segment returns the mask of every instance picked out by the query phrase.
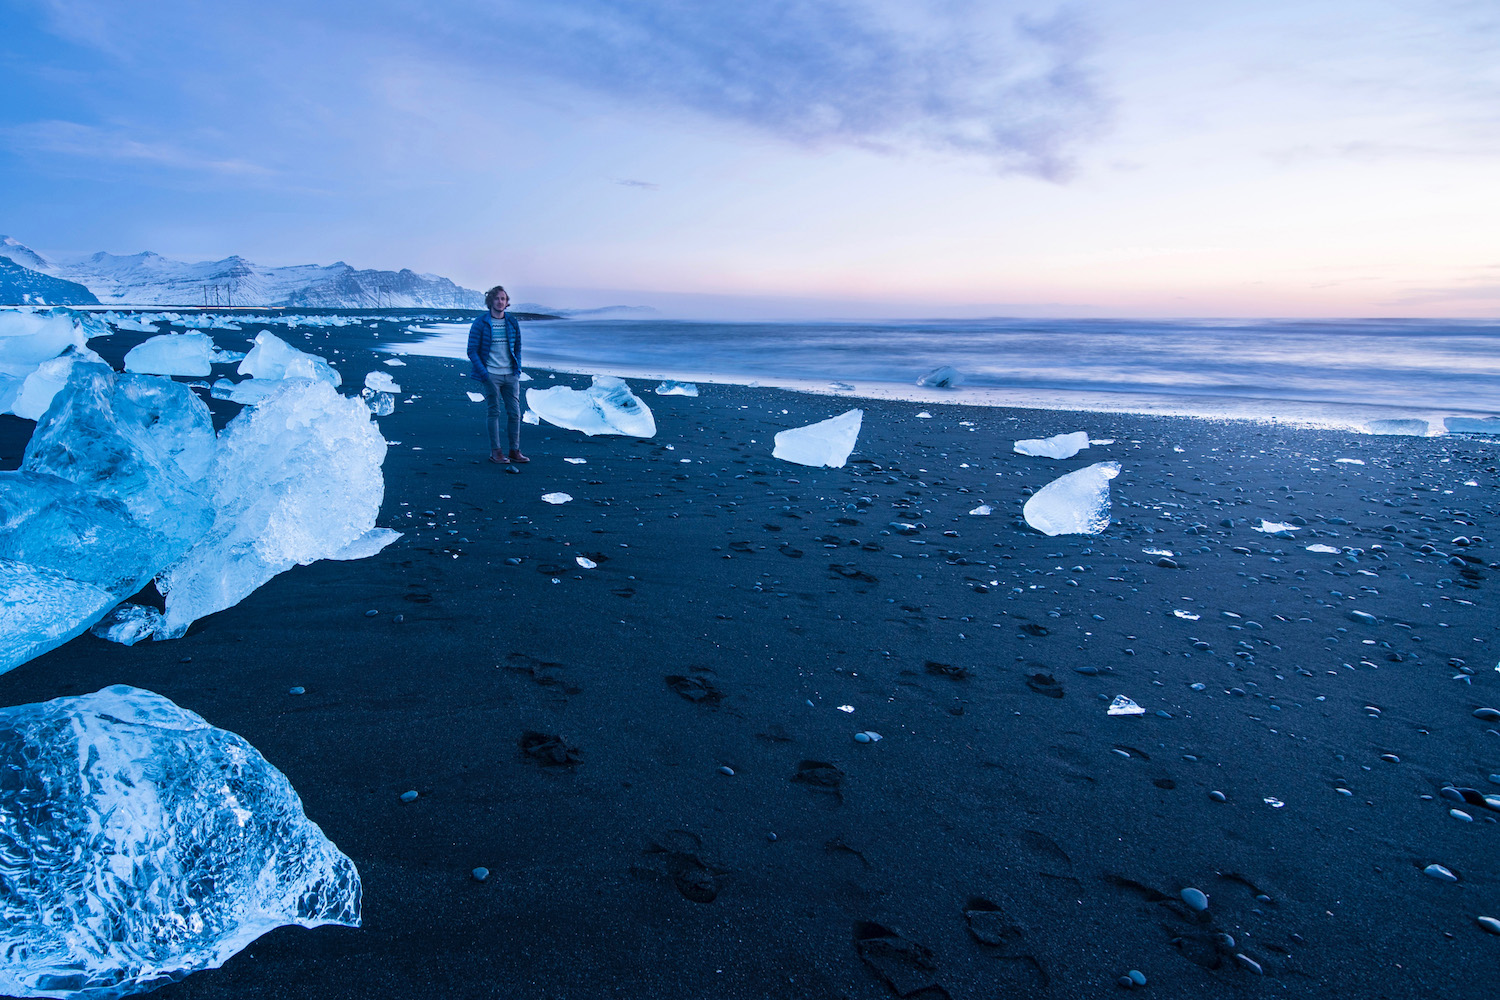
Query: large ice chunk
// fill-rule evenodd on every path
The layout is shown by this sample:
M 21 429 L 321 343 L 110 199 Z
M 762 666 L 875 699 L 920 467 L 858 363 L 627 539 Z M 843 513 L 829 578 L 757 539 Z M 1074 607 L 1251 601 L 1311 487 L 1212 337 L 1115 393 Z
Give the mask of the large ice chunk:
M 88 338 L 110 332 L 102 324 L 67 310 L 59 309 L 44 313 L 0 310 L 0 413 L 16 413 L 29 419 L 37 419 L 50 403 L 51 395 L 66 382 L 68 371 L 76 360 L 102 363 L 102 359 L 86 346 Z M 61 365 L 52 364 L 42 374 L 37 371 L 44 363 L 67 358 Z M 25 393 L 24 414 L 16 410 L 24 389 Z
M 1099 534 L 1110 524 L 1109 482 L 1121 472 L 1121 465 L 1117 462 L 1101 462 L 1065 475 L 1048 484 L 1027 500 L 1023 508 L 1024 519 L 1033 528 L 1049 536 L 1065 534 Z
M 306 378 L 326 382 L 336 387 L 342 384 L 341 375 L 321 357 L 299 351 L 268 331 L 261 331 L 254 339 L 254 345 L 238 367 L 238 373 L 260 379 Z
M 210 374 L 216 351 L 215 345 L 208 334 L 188 333 L 152 336 L 126 353 L 124 360 L 125 371 L 170 376 L 205 376 Z
M 777 432 L 772 455 L 779 459 L 801 465 L 812 466 L 843 467 L 855 446 L 862 424 L 863 409 L 852 409 L 839 415 L 813 424 Z
M 598 434 L 614 434 L 646 438 L 653 437 L 656 432 L 654 417 L 646 404 L 633 394 L 623 379 L 611 376 L 595 375 L 589 389 L 580 391 L 565 386 L 526 390 L 526 403 L 540 418 L 563 428 L 580 431 L 590 436 Z
M 1367 423 L 1364 428 L 1366 432 L 1375 435 L 1408 436 L 1429 436 L 1430 428 L 1428 421 L 1418 418 L 1393 418 L 1373 420 Z
M 385 487 L 381 468 L 387 446 L 362 399 L 340 396 L 328 383 L 292 379 L 254 408 L 241 411 L 222 431 L 209 477 L 214 511 L 213 527 L 157 579 L 158 587 L 166 597 L 166 635 L 181 636 L 194 620 L 234 605 L 277 574 L 293 566 L 331 557 L 373 529 Z
M 289 924 L 360 926 L 362 888 L 356 868 L 307 817 L 291 783 L 245 740 L 149 691 L 116 685 L 88 695 L 0 709 L 0 767 L 6 793 L 0 796 L 0 956 L 0 993 L 19 996 L 115 998 L 153 989 L 201 969 L 215 968 L 270 929 Z
M 659 395 L 677 395 L 695 397 L 699 395 L 697 384 L 670 380 L 665 380 L 660 383 L 653 392 Z
M 1072 457 L 1080 451 L 1089 447 L 1090 441 L 1088 434 L 1082 431 L 1056 435 L 1043 439 L 1029 439 L 1015 441 L 1013 448 L 1014 452 L 1023 455 L 1056 459 L 1064 459 Z
M 70 640 L 82 632 L 121 599 L 119 595 L 71 578 L 64 573 L 0 557 L 0 673 L 7 671 Z M 0 892 L 2 906 L 4 893 Z
M 1500 417 L 1495 416 L 1479 417 L 1463 417 L 1455 416 L 1444 418 L 1444 425 L 1447 431 L 1453 433 L 1461 433 L 1495 435 L 1500 435 Z
M 56 397 L 26 446 L 21 468 L 64 478 L 99 496 L 120 501 L 136 521 L 177 544 L 179 553 L 212 524 L 205 481 L 216 446 L 210 410 L 188 387 L 163 378 L 144 375 L 117 374 L 104 365 L 75 365 L 67 388 Z

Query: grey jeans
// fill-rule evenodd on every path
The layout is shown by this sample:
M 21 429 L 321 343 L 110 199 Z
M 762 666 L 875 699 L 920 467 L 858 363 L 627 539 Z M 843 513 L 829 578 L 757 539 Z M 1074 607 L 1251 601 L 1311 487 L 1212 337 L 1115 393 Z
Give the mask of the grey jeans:
M 501 450 L 500 419 L 502 403 L 507 420 L 509 451 L 519 451 L 520 431 L 522 422 L 520 401 L 519 376 L 504 376 L 491 373 L 485 383 L 483 393 L 486 401 L 489 442 L 492 450 Z

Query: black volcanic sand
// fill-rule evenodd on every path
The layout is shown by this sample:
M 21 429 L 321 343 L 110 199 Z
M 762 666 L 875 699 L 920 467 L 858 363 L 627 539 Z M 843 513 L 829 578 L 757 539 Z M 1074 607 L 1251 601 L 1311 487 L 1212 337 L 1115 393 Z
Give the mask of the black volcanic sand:
M 1500 812 L 1444 798 L 1445 784 L 1499 795 L 1500 725 L 1473 712 L 1498 707 L 1496 443 L 1400 438 L 1185 419 L 866 401 L 704 384 L 701 398 L 661 397 L 632 382 L 658 420 L 652 441 L 526 426 L 522 447 L 534 458 L 518 475 L 486 462 L 482 414 L 460 362 L 415 357 L 386 369 L 357 329 L 286 338 L 325 353 L 355 386 L 369 369 L 393 373 L 406 395 L 381 428 L 390 441 L 382 522 L 407 534 L 374 558 L 296 568 L 174 641 L 118 647 L 87 635 L 0 678 L 0 704 L 28 703 L 124 683 L 156 691 L 247 739 L 292 780 L 313 820 L 357 863 L 364 885 L 364 928 L 277 929 L 228 962 L 161 990 L 161 997 L 933 997 L 1077 997 L 1111 992 L 1127 969 L 1141 969 L 1154 996 L 1477 996 L 1494 983 L 1500 944 L 1475 918 L 1500 915 Z M 1101 537 L 1043 537 L 1019 520 L 1025 495 L 1066 471 L 1117 459 L 1112 525 Z M 845 469 L 809 469 L 771 458 L 774 432 L 864 407 L 859 445 Z M 1115 441 L 1062 462 L 1012 454 L 1012 440 L 1078 430 Z M 12 469 L 30 424 L 5 417 L 0 448 Z M 1291 541 L 1252 531 L 1262 518 L 1304 524 Z M 1146 708 L 1139 718 L 1105 714 L 1121 693 Z M 1204 916 L 1180 902 L 1185 886 L 1209 894 Z M 1432 862 L 1458 873 L 1455 885 L 1422 874 Z M 1362 550 L 1335 556 L 1304 551 L 1313 542 Z M 541 386 L 588 382 L 534 371 Z

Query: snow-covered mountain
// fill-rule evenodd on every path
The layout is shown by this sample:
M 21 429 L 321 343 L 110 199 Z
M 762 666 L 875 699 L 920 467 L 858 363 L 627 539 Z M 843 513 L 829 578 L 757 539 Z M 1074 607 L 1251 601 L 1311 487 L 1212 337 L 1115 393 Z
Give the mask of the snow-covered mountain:
M 102 252 L 76 259 L 52 260 L 8 236 L 0 238 L 0 255 L 31 271 L 83 285 L 104 304 L 154 306 L 281 306 L 323 308 L 483 308 L 482 293 L 461 287 L 444 277 L 407 270 L 391 271 L 356 269 L 347 264 L 264 267 L 236 255 L 217 261 L 191 263 L 173 260 L 150 252 L 121 256 Z
M 55 277 L 21 265 L 4 256 L 0 256 L 0 305 L 77 305 L 98 304 L 98 299 L 84 286 Z

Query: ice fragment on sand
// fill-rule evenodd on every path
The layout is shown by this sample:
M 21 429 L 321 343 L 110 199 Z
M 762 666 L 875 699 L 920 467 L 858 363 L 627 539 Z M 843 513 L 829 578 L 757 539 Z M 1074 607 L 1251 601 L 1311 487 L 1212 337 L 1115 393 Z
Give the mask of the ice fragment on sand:
M 574 498 L 571 495 L 564 492 L 551 492 L 543 495 L 541 499 L 545 502 L 556 505 L 563 504 L 569 502 Z
M 916 414 L 916 418 L 923 419 L 932 419 L 933 415 L 929 412 L 925 411 L 922 411 Z
M 597 563 L 589 558 L 582 556 L 576 556 L 575 561 L 580 568 L 589 569 L 597 568 Z
M 951 366 L 943 365 L 917 378 L 916 385 L 939 388 L 952 388 L 963 384 L 964 378 L 963 374 Z
M 971 515 L 978 516 L 987 516 L 992 514 L 993 509 L 991 505 L 983 504 L 967 512 Z
M 1107 714 L 1111 716 L 1128 716 L 1145 715 L 1145 710 L 1131 699 L 1120 694 L 1112 701 L 1107 710 Z
M 1259 526 L 1253 526 L 1253 530 L 1260 532 L 1289 538 L 1300 526 L 1292 524 L 1279 522 L 1274 522 L 1262 519 Z
M 565 463 L 579 465 L 586 464 L 586 460 L 581 458 L 574 458 L 570 457 L 568 458 L 564 458 Z
M 120 596 L 57 571 L 0 557 L 0 672 L 6 671 L 64 643 L 81 633 L 120 600 Z
M 390 358 L 383 361 L 383 364 L 393 367 L 401 367 L 406 366 L 407 363 L 397 358 Z
M 28 419 L 38 419 L 50 403 L 51 395 L 68 379 L 67 371 L 76 360 L 102 363 L 102 359 L 87 347 L 88 337 L 109 333 L 108 328 L 81 314 L 59 309 L 44 313 L 0 310 L 0 413 L 15 413 Z M 16 408 L 24 387 L 30 386 L 23 412 Z M 38 370 L 49 361 L 45 373 Z
M 285 384 L 283 380 L 249 378 L 238 383 L 226 378 L 221 378 L 212 385 L 211 394 L 214 398 L 228 400 L 249 406 L 256 405 L 269 395 L 279 389 Z
M 528 408 L 523 415 L 523 422 L 530 425 L 540 425 L 540 418 L 534 411 Z
M 365 387 L 378 392 L 397 393 L 401 391 L 400 385 L 396 383 L 393 377 L 387 373 L 378 371 L 370 371 L 365 378 Z
M 332 556 L 373 528 L 385 488 L 381 468 L 387 445 L 360 399 L 340 396 L 329 383 L 291 380 L 255 408 L 241 411 L 222 431 L 210 474 L 214 519 L 212 528 L 158 578 L 158 587 L 166 596 L 167 633 L 176 638 L 196 619 L 234 605 L 269 579 L 289 568 Z
M 1363 460 L 1351 458 L 1339 458 L 1334 461 L 1339 464 L 1343 464 L 1366 465 Z
M 373 556 L 401 537 L 403 533 L 387 528 L 373 528 L 326 557 L 331 560 L 348 561 L 361 559 Z
M 1195 621 L 1200 619 L 1200 615 L 1180 609 L 1175 609 L 1173 612 L 1174 616 L 1186 620 Z
M 1306 546 L 1306 551 L 1323 554 L 1338 554 L 1342 551 L 1339 548 L 1320 543 L 1317 543 Z
M 159 629 L 164 619 L 161 613 L 154 608 L 125 602 L 111 611 L 89 629 L 92 634 L 99 638 L 129 646 L 149 637 Z
M 1368 422 L 1363 429 L 1368 433 L 1375 435 L 1414 436 L 1427 436 L 1430 431 L 1428 421 L 1421 419 L 1381 419 Z
M 1500 435 L 1500 417 L 1490 416 L 1488 417 L 1449 417 L 1444 419 L 1444 426 L 1448 432 Z
M 123 360 L 126 372 L 173 376 L 205 376 L 210 374 L 215 348 L 212 340 L 206 333 L 195 332 L 153 336 L 129 351 Z
M 1014 452 L 1023 455 L 1056 459 L 1066 459 L 1089 447 L 1090 441 L 1087 432 L 1079 431 L 1070 433 L 1056 435 L 1045 439 L 1031 439 L 1015 441 L 1013 448 Z
M 773 456 L 778 459 L 807 466 L 843 467 L 855 446 L 862 424 L 863 410 L 853 409 L 842 414 L 813 424 L 778 432 L 774 438 Z
M 654 437 L 656 430 L 654 418 L 646 404 L 633 394 L 624 380 L 613 376 L 595 375 L 589 389 L 580 391 L 564 386 L 556 386 L 549 389 L 527 389 L 526 404 L 541 418 L 555 425 L 587 434 L 614 434 L 646 438 Z
M 238 373 L 258 379 L 277 380 L 291 378 L 300 378 L 326 382 L 336 387 L 342 384 L 342 376 L 321 357 L 296 350 L 268 331 L 262 331 L 254 338 L 254 345 L 238 367 Z
M 395 400 L 391 393 L 373 390 L 365 387 L 361 392 L 360 396 L 374 416 L 381 417 L 390 415 L 394 412 Z
M 1122 466 L 1117 461 L 1095 464 L 1065 475 L 1048 484 L 1027 500 L 1023 508 L 1023 514 L 1029 526 L 1050 536 L 1065 534 L 1099 534 L 1110 524 L 1109 482 L 1119 474 Z
M 692 397 L 698 397 L 699 391 L 695 384 L 667 380 L 660 383 L 654 391 L 659 395 L 678 395 Z
M 480 393 L 471 391 L 467 391 L 466 394 L 471 401 L 477 403 L 486 401 L 484 395 Z
M 0 952 L 0 994 L 110 999 L 153 989 L 198 970 L 218 967 L 265 932 L 284 924 L 359 926 L 362 889 L 356 868 L 305 815 L 295 789 L 247 741 L 148 691 L 117 685 L 89 695 L 0 709 L 0 770 L 7 774 L 6 794 L 0 797 L 0 828 L 6 831 L 6 849 L 0 859 Z

